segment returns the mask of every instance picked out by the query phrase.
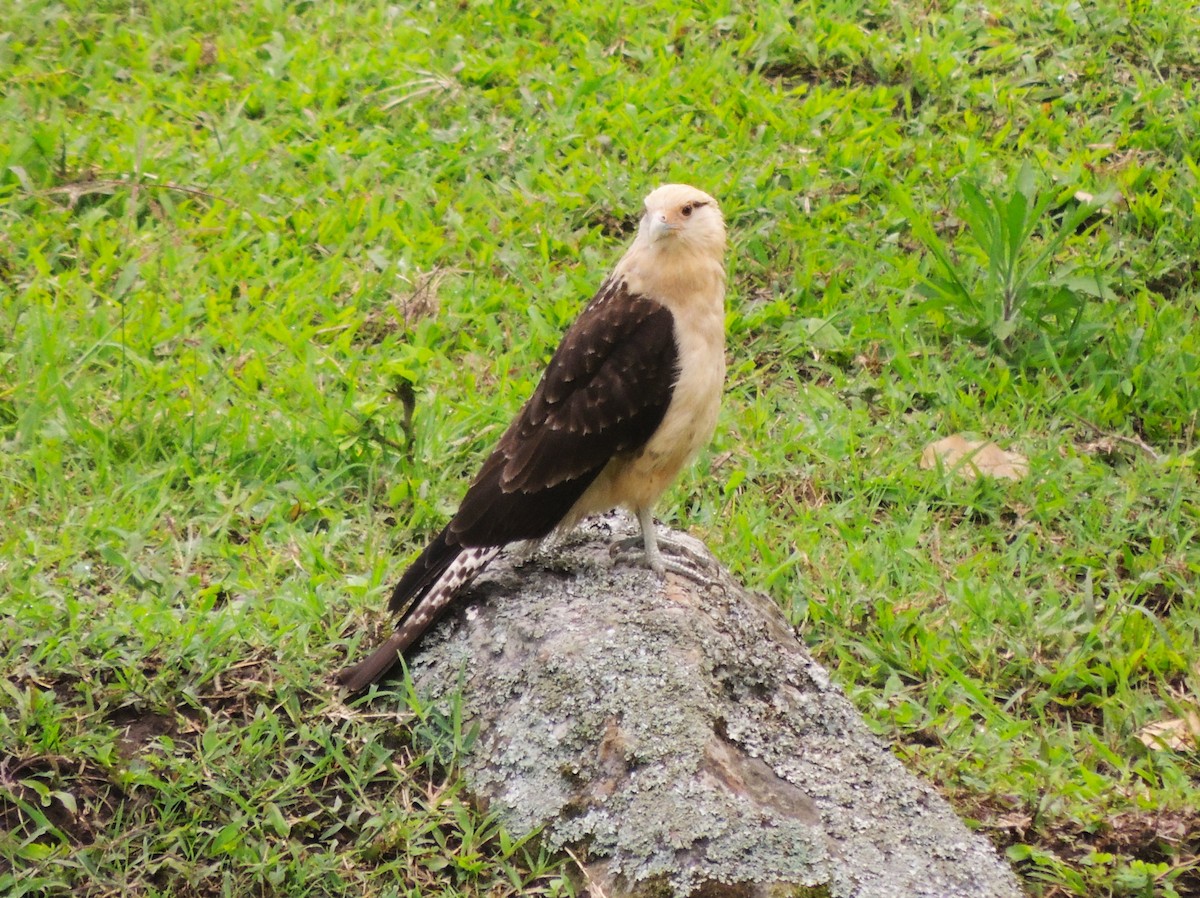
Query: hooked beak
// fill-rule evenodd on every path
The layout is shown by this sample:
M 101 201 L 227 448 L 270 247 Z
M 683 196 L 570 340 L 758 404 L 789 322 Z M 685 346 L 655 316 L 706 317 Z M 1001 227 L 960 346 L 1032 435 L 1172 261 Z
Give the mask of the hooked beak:
M 667 221 L 665 213 L 659 212 L 651 215 L 648 223 L 649 235 L 652 241 L 656 242 L 668 236 L 675 230 L 675 226 Z

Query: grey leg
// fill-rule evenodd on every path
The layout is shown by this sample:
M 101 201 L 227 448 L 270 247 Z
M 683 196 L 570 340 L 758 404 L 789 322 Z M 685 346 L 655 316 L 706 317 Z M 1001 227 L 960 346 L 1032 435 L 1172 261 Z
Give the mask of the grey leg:
M 650 569 L 661 578 L 668 571 L 668 565 L 657 545 L 657 538 L 652 507 L 639 508 L 637 516 L 642 533 L 646 562 Z

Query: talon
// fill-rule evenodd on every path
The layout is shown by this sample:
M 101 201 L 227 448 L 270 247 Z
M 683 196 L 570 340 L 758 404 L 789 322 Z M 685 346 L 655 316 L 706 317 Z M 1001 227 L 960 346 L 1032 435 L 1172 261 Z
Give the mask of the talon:
M 711 579 L 702 569 L 709 566 L 707 559 L 695 556 L 685 547 L 665 538 L 660 544 L 651 512 L 639 509 L 638 516 L 642 531 L 642 539 L 630 538 L 617 541 L 610 547 L 610 555 L 614 560 L 623 555 L 634 554 L 641 555 L 645 565 L 661 581 L 669 573 L 685 577 L 703 585 Z M 680 558 L 667 558 L 663 552 L 664 548 Z

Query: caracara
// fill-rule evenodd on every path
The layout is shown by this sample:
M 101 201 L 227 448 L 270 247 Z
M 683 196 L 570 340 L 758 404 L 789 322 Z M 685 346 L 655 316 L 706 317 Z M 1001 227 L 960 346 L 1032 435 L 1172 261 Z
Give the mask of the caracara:
M 668 184 L 650 193 L 633 243 L 560 342 L 536 390 L 508 428 L 470 486 L 455 516 L 405 572 L 393 591 L 389 607 L 398 617 L 395 632 L 364 661 L 339 673 L 339 680 L 356 693 L 390 672 L 402 654 L 436 621 L 451 601 L 507 544 L 538 540 L 570 528 L 585 516 L 623 506 L 639 518 L 647 565 L 660 576 L 680 566 L 662 556 L 656 538 L 652 507 L 676 476 L 710 438 L 715 428 L 724 378 L 725 224 L 715 199 L 687 185 Z

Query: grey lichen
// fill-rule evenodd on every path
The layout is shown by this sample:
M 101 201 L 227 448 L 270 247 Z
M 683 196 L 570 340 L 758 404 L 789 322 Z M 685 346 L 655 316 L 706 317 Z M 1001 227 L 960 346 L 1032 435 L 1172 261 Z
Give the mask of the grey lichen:
M 586 526 L 567 542 L 524 563 L 501 559 L 471 593 L 470 606 L 428 639 L 411 663 L 417 687 L 435 699 L 461 687 L 465 714 L 480 725 L 480 737 L 463 765 L 472 790 L 498 808 L 506 824 L 517 833 L 542 826 L 551 845 L 585 848 L 591 874 L 610 895 L 776 896 L 1019 896 L 1014 877 L 987 842 L 969 833 L 937 794 L 911 776 L 868 731 L 846 699 L 807 654 L 771 600 L 738 586 L 694 540 L 688 548 L 712 568 L 704 585 L 671 575 L 663 583 L 637 565 L 609 560 L 611 541 L 634 534 L 630 521 L 614 516 Z

